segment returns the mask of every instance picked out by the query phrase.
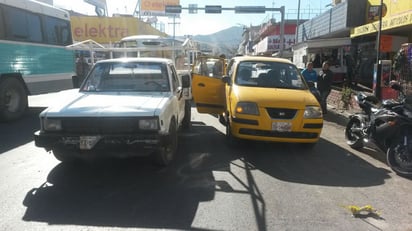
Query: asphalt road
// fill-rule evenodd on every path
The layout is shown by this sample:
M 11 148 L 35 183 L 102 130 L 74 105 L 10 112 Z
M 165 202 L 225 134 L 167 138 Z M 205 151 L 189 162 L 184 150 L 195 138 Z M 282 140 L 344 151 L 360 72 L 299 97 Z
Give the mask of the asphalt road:
M 177 160 L 169 167 L 163 169 L 152 165 L 148 158 L 139 158 L 101 161 L 73 166 L 61 164 L 43 149 L 35 147 L 32 134 L 39 128 L 38 114 L 42 109 L 41 104 L 50 100 L 56 100 L 55 94 L 46 97 L 31 97 L 31 109 L 27 116 L 17 122 L 0 124 L 0 177 L 1 209 L 0 230 L 146 230 L 151 229 L 174 230 L 367 230 L 412 230 L 412 193 L 412 180 L 395 175 L 383 162 L 382 153 L 367 148 L 361 152 L 353 151 L 345 144 L 342 126 L 327 118 L 320 142 L 313 150 L 306 150 L 296 145 L 247 142 L 237 148 L 230 148 L 225 143 L 224 129 L 215 117 L 197 113 L 193 107 L 191 131 L 180 134 Z M 354 218 L 346 205 L 370 205 L 378 210 L 379 214 L 363 214 Z

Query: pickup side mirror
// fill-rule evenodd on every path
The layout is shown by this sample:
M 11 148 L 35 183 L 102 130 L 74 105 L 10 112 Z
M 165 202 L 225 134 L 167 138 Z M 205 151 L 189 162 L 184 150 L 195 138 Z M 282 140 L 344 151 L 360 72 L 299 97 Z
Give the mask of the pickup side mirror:
M 191 87 L 191 78 L 189 74 L 184 74 L 184 76 L 183 74 L 181 78 L 182 82 L 182 86 L 183 88 L 187 88 Z
M 231 78 L 228 76 L 223 76 L 221 80 L 223 80 L 221 81 L 227 84 L 230 85 L 232 84 Z

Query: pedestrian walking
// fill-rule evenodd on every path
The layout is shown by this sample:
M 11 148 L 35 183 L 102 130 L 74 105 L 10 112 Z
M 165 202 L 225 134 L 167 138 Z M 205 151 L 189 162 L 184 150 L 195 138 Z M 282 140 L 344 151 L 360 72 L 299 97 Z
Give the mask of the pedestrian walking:
M 81 84 L 89 71 L 90 67 L 85 58 L 83 54 L 80 54 L 78 58 L 76 60 L 76 75 L 77 75 L 79 80 L 79 84 Z
M 313 68 L 313 64 L 312 62 L 308 62 L 305 69 L 301 72 L 306 81 L 307 82 L 312 81 L 310 82 L 316 83 L 317 81 L 317 74 L 315 70 Z
M 321 102 L 320 102 L 323 113 L 323 114 L 327 114 L 327 99 L 331 91 L 331 89 L 333 78 L 333 73 L 329 68 L 329 64 L 326 60 L 322 65 L 322 69 L 319 73 L 317 77 L 317 89 L 319 90 L 321 98 Z

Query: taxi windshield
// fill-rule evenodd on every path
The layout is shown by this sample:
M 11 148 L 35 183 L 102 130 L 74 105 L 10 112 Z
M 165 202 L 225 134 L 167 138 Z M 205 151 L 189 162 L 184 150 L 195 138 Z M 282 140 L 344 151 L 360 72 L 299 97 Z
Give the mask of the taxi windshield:
M 244 61 L 239 64 L 235 76 L 235 83 L 240 86 L 262 87 L 267 88 L 274 88 L 297 89 L 307 89 L 307 87 L 303 80 L 301 75 L 298 69 L 293 65 L 285 63 L 265 61 Z

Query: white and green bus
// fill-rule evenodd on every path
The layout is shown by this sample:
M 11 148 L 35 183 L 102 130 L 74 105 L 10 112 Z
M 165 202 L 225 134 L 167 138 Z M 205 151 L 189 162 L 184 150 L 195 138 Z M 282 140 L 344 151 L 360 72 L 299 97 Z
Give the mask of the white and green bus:
M 22 116 L 28 107 L 28 95 L 59 91 L 73 87 L 72 80 L 74 73 L 74 52 L 66 49 L 65 46 L 72 44 L 72 39 L 69 13 L 65 11 L 44 3 L 32 0 L 0 0 L 0 121 L 8 121 L 16 119 Z

